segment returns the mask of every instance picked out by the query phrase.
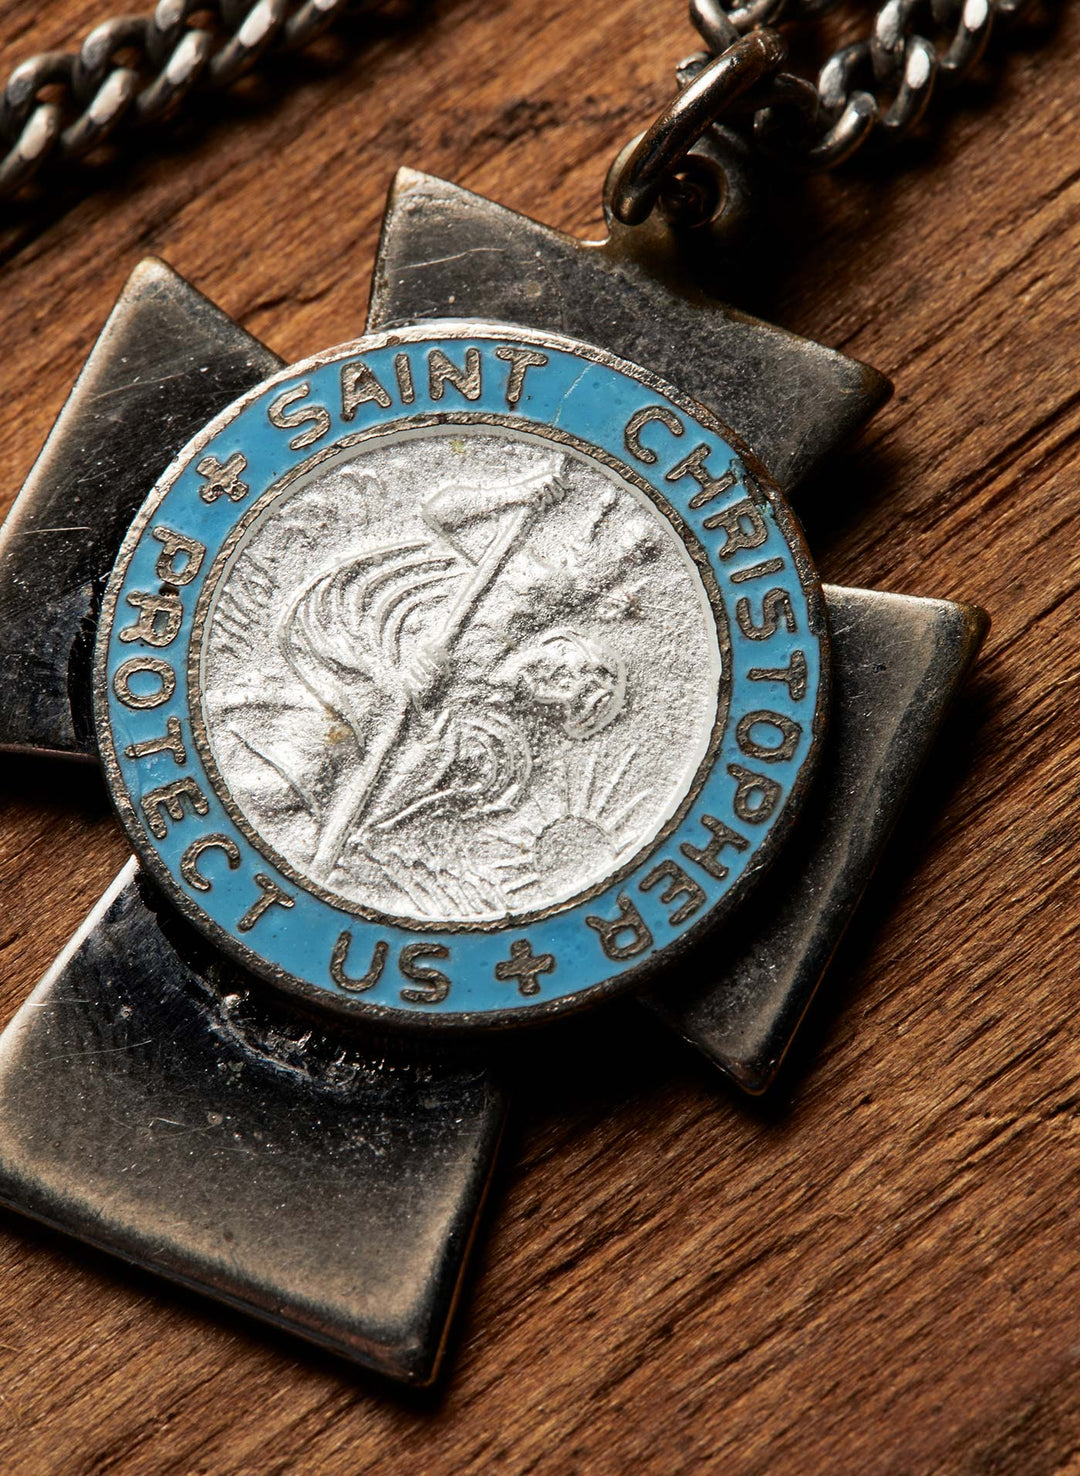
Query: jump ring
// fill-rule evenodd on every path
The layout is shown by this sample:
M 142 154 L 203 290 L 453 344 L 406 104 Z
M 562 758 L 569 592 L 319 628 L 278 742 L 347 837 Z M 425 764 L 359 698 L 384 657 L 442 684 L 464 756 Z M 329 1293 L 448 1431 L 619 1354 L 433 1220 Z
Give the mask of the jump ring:
M 611 208 L 616 218 L 626 225 L 642 224 L 653 210 L 665 181 L 711 124 L 717 121 L 735 99 L 773 72 L 785 61 L 787 47 L 777 32 L 762 29 L 745 36 L 704 67 L 695 79 L 679 92 L 662 111 L 627 160 L 612 187 Z

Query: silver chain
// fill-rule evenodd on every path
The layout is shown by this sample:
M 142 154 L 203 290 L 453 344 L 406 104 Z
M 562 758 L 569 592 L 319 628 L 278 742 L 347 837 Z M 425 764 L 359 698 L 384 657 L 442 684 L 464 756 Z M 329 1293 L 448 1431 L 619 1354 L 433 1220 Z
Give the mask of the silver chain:
M 782 69 L 785 45 L 773 28 L 784 21 L 814 18 L 836 7 L 835 0 L 690 0 L 691 17 L 709 51 L 690 59 L 678 70 L 683 92 L 649 130 L 665 135 L 667 168 L 688 150 L 706 126 L 736 112 L 763 151 L 804 168 L 830 168 L 844 161 L 871 138 L 902 139 L 919 123 L 937 84 L 959 81 L 978 63 L 995 24 L 1020 12 L 1029 0 L 886 0 L 877 13 L 871 35 L 835 51 L 812 82 Z M 302 48 L 340 17 L 353 0 L 161 0 L 150 16 L 116 16 L 93 28 L 76 51 L 50 50 L 27 59 L 11 72 L 0 100 L 0 199 L 15 194 L 55 161 L 76 161 L 111 140 L 123 125 L 157 123 L 182 110 L 197 90 L 227 88 L 271 50 L 282 52 Z M 623 219 L 643 218 L 657 198 L 653 184 L 643 191 L 632 178 L 621 181 L 627 196 L 616 211 Z M 656 175 L 656 149 L 645 151 Z M 694 108 L 684 106 L 688 92 L 697 97 Z
M 1029 0 L 885 0 L 875 17 L 870 36 L 843 47 L 829 57 L 813 82 L 777 69 L 753 113 L 754 140 L 783 161 L 804 167 L 829 169 L 842 162 L 872 138 L 900 141 L 920 123 L 936 86 L 961 82 L 979 62 L 995 25 L 1020 13 Z M 724 0 L 691 0 L 691 17 L 713 56 L 724 52 L 752 31 L 771 27 L 787 19 L 807 19 L 833 9 L 839 0 L 757 0 L 730 5 Z
M 113 138 L 122 125 L 158 123 L 181 109 L 198 89 L 226 89 L 271 50 L 290 51 L 304 47 L 345 12 L 352 0 L 175 0 L 161 0 L 150 16 L 116 16 L 93 28 L 76 51 L 51 50 L 26 59 L 11 72 L 0 98 L 0 147 L 7 149 L 0 162 L 0 198 L 12 196 L 54 161 L 76 161 Z
M 776 27 L 784 22 L 813 19 L 837 7 L 837 0 L 690 0 L 690 17 L 709 50 L 690 57 L 677 69 L 680 89 L 636 145 L 621 156 L 609 185 L 612 211 L 626 225 L 640 224 L 675 185 L 683 186 L 682 171 L 692 150 L 719 123 L 749 139 L 757 149 L 785 164 L 804 169 L 830 169 L 842 163 L 872 140 L 897 141 L 909 135 L 922 119 L 936 86 L 959 82 L 979 63 L 994 28 L 1026 8 L 1030 0 L 885 0 L 876 13 L 871 34 L 832 53 L 813 81 L 785 70 L 787 43 Z M 708 216 L 708 194 L 701 194 L 700 215 Z

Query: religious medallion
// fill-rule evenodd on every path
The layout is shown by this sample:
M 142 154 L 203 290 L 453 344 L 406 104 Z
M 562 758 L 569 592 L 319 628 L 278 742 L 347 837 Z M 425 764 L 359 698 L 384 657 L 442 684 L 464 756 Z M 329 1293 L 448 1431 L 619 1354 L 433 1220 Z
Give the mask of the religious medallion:
M 768 480 L 710 416 L 651 375 L 572 340 L 481 323 L 441 323 L 357 341 L 283 372 L 233 405 L 186 448 L 154 490 L 125 540 L 102 607 L 96 674 L 98 740 L 117 806 L 137 852 L 175 904 L 244 967 L 312 999 L 365 1015 L 455 1025 L 545 1016 L 636 982 L 714 923 L 768 860 L 808 780 L 824 717 L 828 665 L 823 602 L 796 524 Z
M 882 401 L 889 386 L 869 367 L 726 308 L 675 277 L 675 239 L 659 219 L 582 244 L 439 180 L 403 171 L 391 192 L 365 334 L 287 368 L 160 262 L 136 268 L 0 535 L 1 746 L 98 761 L 136 855 L 1 1038 L 0 1200 L 394 1377 L 421 1384 L 434 1378 L 499 1143 L 507 1095 L 505 1032 L 631 994 L 744 1089 L 760 1093 L 775 1077 L 946 709 L 987 628 L 981 611 L 947 602 L 820 586 L 787 493 Z

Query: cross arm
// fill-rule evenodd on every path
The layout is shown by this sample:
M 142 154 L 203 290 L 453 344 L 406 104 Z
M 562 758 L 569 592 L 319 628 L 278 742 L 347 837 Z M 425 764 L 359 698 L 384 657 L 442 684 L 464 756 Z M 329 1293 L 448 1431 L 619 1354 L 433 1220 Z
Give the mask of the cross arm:
M 125 531 L 159 474 L 188 439 L 221 408 L 280 367 L 280 360 L 163 263 L 150 258 L 134 269 L 0 532 L 0 750 L 35 751 L 76 758 L 95 758 L 90 701 L 91 656 L 101 595 Z

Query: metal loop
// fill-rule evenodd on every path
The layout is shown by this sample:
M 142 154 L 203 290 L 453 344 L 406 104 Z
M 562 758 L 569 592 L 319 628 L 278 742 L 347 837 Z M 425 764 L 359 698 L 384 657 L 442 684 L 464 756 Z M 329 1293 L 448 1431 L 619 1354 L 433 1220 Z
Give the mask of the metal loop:
M 898 81 L 904 71 L 908 43 L 913 34 L 915 20 L 924 0 L 886 0 L 877 13 L 869 45 L 875 78 L 879 84 L 888 85 Z
M 769 155 L 788 165 L 807 170 L 824 170 L 836 167 L 852 157 L 873 131 L 878 123 L 878 106 L 876 98 L 868 92 L 856 91 L 847 99 L 835 120 L 821 133 L 800 139 L 785 132 L 781 120 L 776 119 L 771 108 L 755 117 L 755 137 Z
M 811 81 L 781 71 L 762 84 L 760 105 L 756 117 L 768 113 L 775 120 L 782 117 L 784 130 L 790 130 L 795 124 L 811 131 L 817 123 L 821 110 L 820 95 Z
M 787 0 L 745 0 L 745 3 L 729 12 L 729 17 L 738 32 L 744 35 L 755 29 L 763 28 L 776 24 L 784 15 L 787 8 Z
M 993 29 L 994 11 L 988 0 L 965 0 L 956 19 L 953 38 L 939 60 L 940 72 L 949 80 L 960 81 L 981 61 Z
M 32 111 L 14 144 L 0 163 L 0 193 L 8 193 L 18 188 L 37 171 L 52 154 L 58 142 L 62 126 L 61 110 L 54 104 L 42 104 Z
M 915 128 L 923 116 L 931 98 L 938 70 L 937 52 L 932 43 L 922 37 L 911 37 L 906 45 L 903 66 L 896 95 L 891 105 L 881 116 L 881 125 L 888 137 L 899 139 Z
M 345 10 L 348 0 L 308 0 L 286 22 L 283 35 L 283 44 L 287 50 L 301 49 L 329 28 Z
M 191 30 L 184 33 L 154 80 L 139 92 L 135 101 L 135 109 L 141 121 L 156 122 L 167 118 L 200 80 L 212 52 L 212 39 L 206 31 Z
M 154 10 L 146 36 L 146 54 L 150 66 L 156 70 L 162 69 L 179 44 L 184 33 L 189 13 L 194 7 L 192 0 L 160 0 Z
M 7 83 L 0 108 L 0 132 L 9 139 L 21 131 L 35 105 L 40 91 L 46 87 L 54 85 L 69 89 L 76 58 L 68 53 L 53 51 L 29 59 L 15 68 Z
M 690 19 L 702 38 L 710 54 L 719 55 L 738 41 L 740 33 L 729 14 L 724 9 L 719 0 L 690 0 Z
M 832 168 L 849 158 L 872 137 L 887 142 L 906 137 L 923 119 L 938 80 L 951 83 L 969 74 L 983 56 L 994 24 L 1015 18 L 1031 0 L 883 0 L 870 37 L 842 46 L 825 62 L 815 84 L 775 69 L 753 89 L 753 140 L 765 153 L 800 168 Z M 690 0 L 691 19 L 717 60 L 692 57 L 679 68 L 678 78 L 688 91 L 756 33 L 754 27 L 783 20 L 803 20 L 832 9 L 839 0 Z M 620 182 L 620 219 L 643 220 L 656 197 L 657 181 L 685 143 L 683 135 L 675 145 L 666 138 L 678 100 L 657 121 L 641 148 L 632 156 Z M 723 97 L 718 106 L 730 111 L 734 97 Z
M 265 50 L 273 43 L 284 24 L 287 12 L 287 0 L 257 0 L 256 4 L 249 8 L 234 36 L 218 51 L 209 64 L 211 81 L 217 86 L 228 86 L 253 67 Z
M 59 144 L 60 151 L 66 159 L 77 160 L 109 137 L 134 100 L 139 84 L 138 74 L 128 69 L 119 68 L 110 72 L 88 105 L 62 133 Z
M 868 90 L 874 80 L 870 44 L 866 41 L 859 41 L 842 48 L 826 61 L 819 74 L 817 84 L 823 112 L 827 117 L 836 118 L 843 110 L 854 90 Z
M 147 33 L 153 24 L 142 17 L 121 17 L 103 23 L 92 30 L 85 38 L 76 57 L 71 80 L 73 96 L 80 106 L 86 106 L 100 89 L 108 72 L 114 65 L 113 59 L 116 53 L 126 48 L 144 51 Z
M 628 225 L 640 224 L 649 217 L 666 179 L 709 125 L 717 121 L 738 97 L 777 70 L 787 54 L 783 41 L 776 32 L 760 31 L 743 38 L 702 69 L 698 76 L 677 94 L 659 116 L 626 161 L 612 187 L 612 210 L 617 219 Z

